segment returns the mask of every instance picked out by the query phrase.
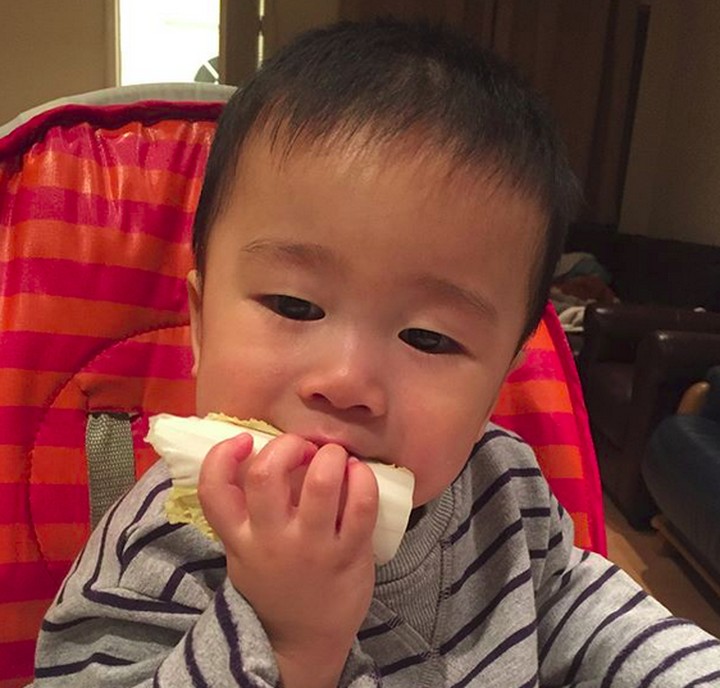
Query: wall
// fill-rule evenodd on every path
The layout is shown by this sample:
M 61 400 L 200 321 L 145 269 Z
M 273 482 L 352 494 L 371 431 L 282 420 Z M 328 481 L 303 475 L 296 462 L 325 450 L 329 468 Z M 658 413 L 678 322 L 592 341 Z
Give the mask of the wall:
M 21 112 L 58 97 L 100 89 L 112 84 L 114 65 L 110 65 L 108 44 L 106 37 L 110 24 L 108 14 L 111 4 L 106 0 L 0 0 L 0 124 L 9 120 Z
M 294 37 L 305 30 L 324 25 L 338 20 L 340 15 L 339 0 L 265 0 L 265 10 L 266 14 L 264 20 L 265 46 L 265 58 L 269 57 L 279 47 L 283 46 Z
M 224 83 L 241 84 L 254 72 L 257 63 L 256 42 L 260 26 L 257 17 L 257 0 L 221 0 L 221 16 L 220 59 L 221 73 Z M 336 21 L 340 15 L 339 0 L 264 0 L 264 17 L 262 22 L 263 48 L 263 59 L 267 59 L 279 48 L 303 31 Z
M 0 0 L 0 125 L 31 108 L 56 98 L 104 88 L 115 84 L 115 71 L 113 30 L 114 0 Z M 266 0 L 266 29 L 269 53 L 304 29 L 332 22 L 339 17 L 339 0 Z M 242 17 L 255 0 L 226 0 L 226 5 L 232 3 Z M 254 66 L 252 57 L 250 69 Z
M 654 0 L 643 74 L 640 90 L 619 231 L 664 238 L 672 238 L 720 246 L 720 78 L 720 3 L 713 0 Z

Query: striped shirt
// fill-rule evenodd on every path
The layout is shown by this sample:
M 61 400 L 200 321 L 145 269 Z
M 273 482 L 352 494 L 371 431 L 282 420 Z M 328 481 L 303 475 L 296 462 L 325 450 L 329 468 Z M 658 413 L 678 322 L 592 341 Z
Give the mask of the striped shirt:
M 378 569 L 374 598 L 345 666 L 340 685 L 355 688 L 378 686 L 405 688 L 483 686 L 514 688 L 575 686 L 590 688 L 720 686 L 720 642 L 688 621 L 676 618 L 639 588 L 626 574 L 602 557 L 573 547 L 572 521 L 552 495 L 530 448 L 508 432 L 491 425 L 461 475 L 427 510 L 405 537 L 396 558 Z M 166 467 L 159 461 L 103 519 L 74 565 L 43 623 L 36 660 L 36 686 L 278 686 L 279 676 L 269 641 L 254 611 L 227 580 L 223 549 L 190 526 L 168 524 L 163 510 L 170 484 Z

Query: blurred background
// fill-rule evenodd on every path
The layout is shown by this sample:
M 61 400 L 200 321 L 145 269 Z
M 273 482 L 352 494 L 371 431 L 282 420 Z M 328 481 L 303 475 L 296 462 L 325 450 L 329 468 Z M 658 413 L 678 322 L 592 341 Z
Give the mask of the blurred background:
M 720 194 L 707 192 L 720 182 L 720 90 L 720 3 L 715 0 L 413 0 L 67 0 L 0 0 L 0 124 L 32 107 L 55 98 L 123 84 L 204 80 L 240 85 L 262 60 L 303 29 L 343 18 L 359 19 L 388 14 L 448 23 L 515 62 L 550 102 L 563 128 L 576 172 L 584 184 L 586 203 L 581 220 L 650 236 L 720 244 L 714 220 L 720 212 Z
M 583 186 L 585 201 L 575 224 L 581 232 L 571 239 L 568 251 L 592 251 L 605 279 L 622 302 L 720 310 L 720 0 L 0 0 L 0 125 L 30 109 L 57 98 L 119 86 L 149 83 L 196 82 L 242 85 L 266 58 L 303 30 L 341 19 L 365 19 L 389 15 L 450 25 L 513 62 L 547 101 L 561 126 L 574 169 Z M 606 503 L 611 556 L 676 613 L 692 618 L 720 636 L 718 595 L 699 592 L 672 562 L 656 554 L 654 534 L 631 529 L 611 502 Z M 601 474 L 606 488 L 608 458 L 599 452 Z M 580 328 L 572 332 L 580 351 L 587 340 Z M 602 414 L 589 409 L 594 434 Z M 583 379 L 586 398 L 591 399 L 587 370 Z M 597 408 L 615 408 L 610 402 L 598 401 Z M 626 405 L 642 393 L 627 394 Z M 614 415 L 632 417 L 622 409 Z M 713 363 L 720 365 L 719 349 Z

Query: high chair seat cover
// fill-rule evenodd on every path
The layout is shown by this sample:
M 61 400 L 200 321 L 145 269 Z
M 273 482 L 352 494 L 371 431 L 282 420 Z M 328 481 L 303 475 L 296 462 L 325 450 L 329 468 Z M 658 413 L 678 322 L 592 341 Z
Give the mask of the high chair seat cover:
M 90 531 L 86 437 L 89 418 L 116 413 L 130 420 L 136 479 L 158 458 L 144 442 L 148 416 L 161 411 L 192 415 L 194 402 L 185 277 L 192 265 L 191 226 L 210 143 L 222 103 L 147 102 L 98 107 L 67 105 L 40 114 L 0 139 L 0 688 L 23 685 L 31 680 L 35 642 L 41 619 Z M 558 497 L 575 521 L 577 545 L 605 553 L 605 543 L 599 480 L 582 397 L 572 357 L 554 311 L 548 307 L 541 325 L 527 347 L 526 362 L 507 379 L 493 420 L 520 434 L 535 448 L 542 467 Z

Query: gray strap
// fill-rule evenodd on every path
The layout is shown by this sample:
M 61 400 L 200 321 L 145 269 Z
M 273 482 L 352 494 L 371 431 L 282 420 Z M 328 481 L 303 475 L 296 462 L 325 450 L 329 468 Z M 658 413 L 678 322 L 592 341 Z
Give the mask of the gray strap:
M 127 414 L 98 413 L 89 415 L 86 430 L 86 452 L 87 456 L 91 528 L 95 527 L 109 507 L 135 483 L 135 466 L 130 418 Z

